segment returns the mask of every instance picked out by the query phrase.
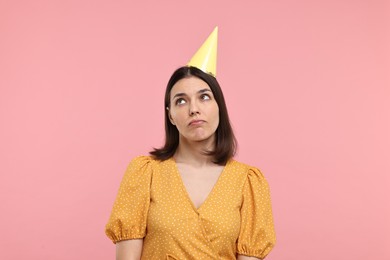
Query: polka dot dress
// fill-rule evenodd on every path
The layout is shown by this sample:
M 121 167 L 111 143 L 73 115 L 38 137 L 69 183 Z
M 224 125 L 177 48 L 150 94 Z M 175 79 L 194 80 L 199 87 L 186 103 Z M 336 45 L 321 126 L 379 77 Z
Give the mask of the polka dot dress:
M 146 156 L 141 156 L 134 159 L 128 167 L 124 176 L 109 220 L 106 226 L 106 234 L 115 243 L 122 240 L 144 238 L 143 244 L 142 259 L 152 260 L 157 259 L 236 259 L 237 253 L 262 259 L 271 251 L 275 243 L 275 238 L 269 188 L 267 182 L 261 172 L 257 169 L 231 159 L 225 166 L 217 182 L 205 201 L 199 208 L 195 207 L 186 190 L 174 160 L 158 161 Z

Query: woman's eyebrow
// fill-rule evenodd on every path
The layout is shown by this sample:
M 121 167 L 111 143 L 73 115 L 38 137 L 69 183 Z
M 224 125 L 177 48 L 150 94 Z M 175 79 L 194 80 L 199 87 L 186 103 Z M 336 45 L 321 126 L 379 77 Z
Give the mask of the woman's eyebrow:
M 199 90 L 198 93 L 212 92 L 211 91 L 211 90 L 206 88 L 205 89 Z
M 177 97 L 189 96 L 185 93 L 178 93 L 174 95 L 172 99 L 176 98 Z M 211 92 L 211 90 L 206 88 L 204 89 L 202 89 L 197 92 L 197 93 L 202 94 L 200 93 Z
M 188 96 L 184 93 L 178 93 L 174 95 L 172 99 L 176 98 L 177 97 Z

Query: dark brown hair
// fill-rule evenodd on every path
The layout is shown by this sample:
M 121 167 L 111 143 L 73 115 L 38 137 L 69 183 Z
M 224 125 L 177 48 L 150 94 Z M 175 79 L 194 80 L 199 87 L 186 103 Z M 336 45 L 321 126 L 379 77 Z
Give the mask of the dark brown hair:
M 179 144 L 179 133 L 175 125 L 170 122 L 167 108 L 170 108 L 170 98 L 171 90 L 173 87 L 179 80 L 193 76 L 198 78 L 207 83 L 210 88 L 219 107 L 219 124 L 216 131 L 215 148 L 213 151 L 205 151 L 206 154 L 213 157 L 214 164 L 225 165 L 229 159 L 235 155 L 237 144 L 230 122 L 226 105 L 222 91 L 216 78 L 206 73 L 195 67 L 185 66 L 177 69 L 172 75 L 166 87 L 164 104 L 165 118 L 165 145 L 161 148 L 155 148 L 150 153 L 155 159 L 164 160 L 171 158 L 174 154 Z

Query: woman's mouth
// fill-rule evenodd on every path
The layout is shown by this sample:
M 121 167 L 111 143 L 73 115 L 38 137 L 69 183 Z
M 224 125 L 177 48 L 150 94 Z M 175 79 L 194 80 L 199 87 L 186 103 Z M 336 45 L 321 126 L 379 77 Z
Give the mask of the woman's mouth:
M 192 120 L 189 124 L 189 126 L 197 126 L 201 125 L 206 121 L 202 120 Z

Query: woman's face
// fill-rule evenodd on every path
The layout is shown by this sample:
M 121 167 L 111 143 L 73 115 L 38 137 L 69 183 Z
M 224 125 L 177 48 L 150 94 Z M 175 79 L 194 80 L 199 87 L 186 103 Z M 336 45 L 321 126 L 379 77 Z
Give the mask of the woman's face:
M 181 79 L 171 88 L 170 99 L 169 116 L 171 123 L 177 127 L 181 138 L 185 138 L 189 141 L 194 141 L 215 140 L 215 133 L 219 123 L 219 110 L 218 105 L 208 84 L 199 78 L 191 76 L 191 77 Z

